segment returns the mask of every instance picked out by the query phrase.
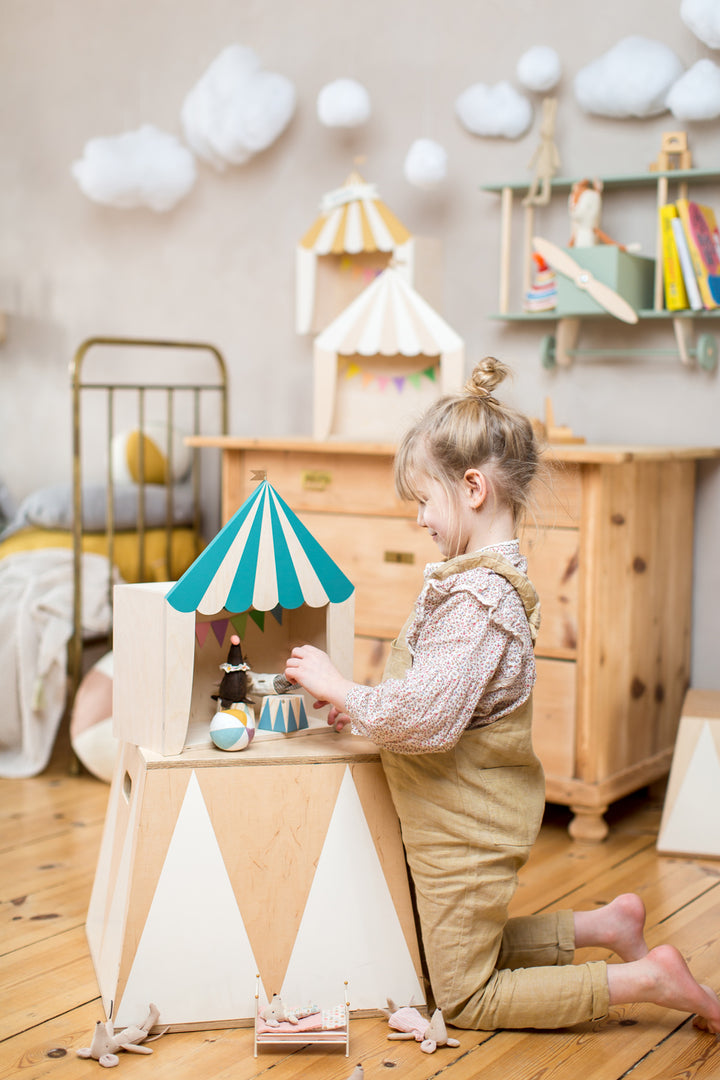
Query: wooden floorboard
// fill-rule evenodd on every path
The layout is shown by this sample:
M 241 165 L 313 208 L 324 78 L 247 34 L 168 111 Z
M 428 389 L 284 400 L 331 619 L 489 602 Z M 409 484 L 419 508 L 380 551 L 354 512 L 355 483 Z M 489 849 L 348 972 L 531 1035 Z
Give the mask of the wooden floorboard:
M 65 749 L 60 746 L 49 769 L 40 777 L 0 784 L 0 1080 L 88 1080 L 100 1066 L 76 1057 L 77 1048 L 89 1044 L 95 1022 L 104 1017 L 83 928 L 110 789 L 87 775 L 70 776 Z M 455 1032 L 461 1044 L 426 1056 L 415 1042 L 390 1041 L 384 1019 L 353 1019 L 349 1059 L 339 1049 L 262 1049 L 254 1059 L 252 1031 L 248 1028 L 168 1034 L 154 1045 L 152 1057 L 123 1054 L 120 1064 L 126 1075 L 164 1080 L 256 1080 L 344 1080 L 361 1061 L 366 1080 L 394 1076 L 408 1080 L 616 1080 L 717 1080 L 720 1076 L 720 1040 L 696 1030 L 687 1016 L 645 1004 L 614 1009 L 607 1019 L 555 1032 Z M 602 846 L 576 844 L 567 836 L 568 811 L 549 806 L 538 842 L 522 875 L 511 913 L 523 914 L 560 907 L 592 908 L 629 889 L 641 893 L 647 906 L 649 944 L 671 941 L 681 949 L 699 980 L 720 988 L 720 861 L 660 856 L 654 847 L 662 808 L 661 786 L 616 803 L 609 813 L 610 836 Z M 599 950 L 582 950 L 577 959 L 611 958 Z

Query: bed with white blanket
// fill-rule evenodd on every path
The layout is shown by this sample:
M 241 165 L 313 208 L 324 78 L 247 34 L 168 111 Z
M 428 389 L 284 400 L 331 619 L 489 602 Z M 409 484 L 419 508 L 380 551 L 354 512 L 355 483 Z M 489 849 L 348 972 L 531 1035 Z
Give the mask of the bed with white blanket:
M 0 482 L 0 673 L 4 692 L 0 720 L 0 777 L 28 777 L 43 771 L 49 761 L 60 724 L 79 686 L 92 643 L 95 657 L 111 646 L 113 585 L 119 581 L 176 580 L 192 562 L 202 547 L 201 473 L 204 462 L 185 445 L 184 435 L 227 432 L 227 381 L 224 360 L 216 348 L 205 343 L 93 337 L 80 345 L 70 369 L 73 428 L 73 480 L 31 493 L 15 508 Z

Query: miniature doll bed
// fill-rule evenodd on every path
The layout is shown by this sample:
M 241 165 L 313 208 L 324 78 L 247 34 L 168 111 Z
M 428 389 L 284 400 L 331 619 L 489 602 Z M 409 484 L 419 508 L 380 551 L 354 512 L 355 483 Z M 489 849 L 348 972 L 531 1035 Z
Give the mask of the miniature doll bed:
M 201 491 L 212 486 L 200 472 L 207 463 L 185 445 L 184 435 L 227 433 L 227 376 L 223 356 L 207 343 L 96 337 L 81 343 L 70 366 L 72 401 L 72 483 L 45 488 L 27 497 L 0 536 L 0 676 L 7 691 L 0 715 L 0 777 L 33 776 L 47 765 L 61 718 L 72 701 L 90 657 L 111 649 L 112 587 L 118 581 L 176 580 L 201 551 Z
M 280 1016 L 291 1016 L 292 1020 L 265 1018 L 259 1005 L 259 976 L 255 995 L 254 1056 L 257 1057 L 259 1047 L 265 1045 L 287 1046 L 324 1045 L 344 1045 L 345 1057 L 349 1057 L 349 1004 L 346 981 L 343 1003 L 328 1009 L 310 1006 L 305 1009 L 287 1011 L 278 998 L 273 998 L 270 1008 L 272 1014 L 272 1004 L 279 1002 Z

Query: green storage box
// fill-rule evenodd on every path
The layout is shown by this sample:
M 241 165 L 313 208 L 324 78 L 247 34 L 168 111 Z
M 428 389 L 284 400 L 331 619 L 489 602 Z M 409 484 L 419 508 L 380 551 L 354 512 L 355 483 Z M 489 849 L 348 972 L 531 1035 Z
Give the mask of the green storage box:
M 611 287 L 637 311 L 653 308 L 655 259 L 625 252 L 615 245 L 604 244 L 591 247 L 565 249 L 567 253 L 581 266 L 589 271 L 595 278 Z M 603 314 L 604 310 L 590 295 L 588 291 L 578 288 L 571 279 L 557 272 L 557 304 L 556 313 L 560 316 L 573 316 Z

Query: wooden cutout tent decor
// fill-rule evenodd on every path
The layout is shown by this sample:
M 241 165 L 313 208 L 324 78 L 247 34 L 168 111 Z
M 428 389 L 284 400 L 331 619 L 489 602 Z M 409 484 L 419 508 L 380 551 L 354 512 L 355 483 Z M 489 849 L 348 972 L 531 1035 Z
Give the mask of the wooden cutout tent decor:
M 383 1009 L 388 994 L 399 1000 L 423 1001 L 420 957 L 399 826 L 376 747 L 367 740 L 332 731 L 317 717 L 315 731 L 288 736 L 258 733 L 246 751 L 228 754 L 210 745 L 208 731 L 219 665 L 226 657 L 233 620 L 244 619 L 243 652 L 265 673 L 281 670 L 291 646 L 302 641 L 324 647 L 343 674 L 352 675 L 354 587 L 265 480 L 175 585 L 118 585 L 115 606 L 114 722 L 121 741 L 86 925 L 88 940 L 105 1011 L 116 1030 L 136 1021 L 153 999 L 170 1029 L 224 1028 L 249 1021 L 254 1016 L 256 975 L 265 998 L 278 991 L 288 1003 L 335 1007 L 344 980 L 350 980 L 355 1010 Z M 202 743 L 185 746 L 188 723 L 194 717 L 201 722 Z M 306 697 L 307 712 L 313 722 L 312 698 Z
M 151 999 L 159 1004 L 161 1023 L 175 1030 L 231 1027 L 254 1018 L 256 977 L 259 973 L 263 1003 L 277 991 L 289 1006 L 303 1006 L 312 1000 L 324 1009 L 338 1005 L 344 980 L 350 981 L 352 1009 L 361 1014 L 384 1009 L 388 995 L 399 1001 L 424 1002 L 421 964 L 400 830 L 376 747 L 363 738 L 328 731 L 319 735 L 252 744 L 246 752 L 231 755 L 215 750 L 187 750 L 176 758 L 164 758 L 126 743 L 122 748 L 110 794 L 99 860 L 86 923 L 88 940 L 105 1012 L 117 1029 L 136 1022 Z
M 255 672 L 281 672 L 292 647 L 305 641 L 325 649 L 342 672 L 351 677 L 354 624 L 354 587 L 275 490 L 264 480 L 176 583 L 123 585 L 116 588 L 114 623 L 114 683 L 113 728 L 117 738 L 168 756 L 182 753 L 190 726 L 206 735 L 215 706 L 212 697 L 219 680 L 219 665 L 226 660 L 230 635 L 236 631 L 242 639 L 244 654 Z M 310 727 L 324 727 L 323 719 L 312 707 L 311 695 L 303 695 Z
M 314 345 L 314 390 L 313 435 L 319 441 L 335 434 L 358 438 L 398 439 L 409 420 L 423 410 L 437 395 L 460 392 L 464 376 L 464 345 L 462 339 L 405 279 L 398 269 L 389 266 L 316 339 Z M 360 392 L 344 404 L 339 388 L 338 377 L 340 364 L 344 364 L 342 390 L 354 379 Z M 405 392 L 409 387 L 417 392 L 413 395 Z M 374 395 L 362 394 L 362 390 L 374 391 Z
M 720 858 L 720 692 L 690 689 L 686 695 L 675 745 L 657 843 L 658 851 L 670 854 Z
M 380 199 L 375 185 L 366 182 L 357 172 L 353 172 L 341 187 L 326 194 L 322 199 L 320 215 L 301 240 L 296 250 L 296 331 L 301 334 L 320 332 L 379 273 L 388 266 L 391 259 L 411 284 L 415 279 L 415 241 L 411 234 Z

